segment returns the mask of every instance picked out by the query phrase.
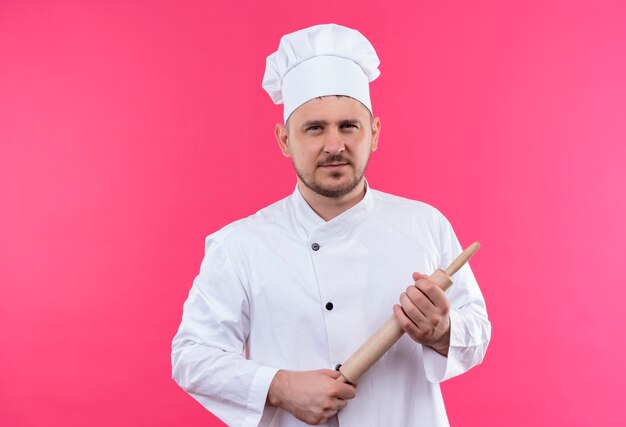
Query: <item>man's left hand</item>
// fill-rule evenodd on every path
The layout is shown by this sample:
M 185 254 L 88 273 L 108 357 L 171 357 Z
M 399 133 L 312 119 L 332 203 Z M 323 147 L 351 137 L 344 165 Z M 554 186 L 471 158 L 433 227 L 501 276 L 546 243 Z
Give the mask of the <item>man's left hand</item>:
M 413 273 L 414 285 L 409 286 L 400 297 L 400 305 L 396 304 L 393 309 L 395 317 L 402 329 L 416 342 L 429 346 L 442 355 L 447 356 L 449 347 L 450 335 L 450 319 L 449 314 L 450 306 L 443 290 L 425 276 L 419 273 Z

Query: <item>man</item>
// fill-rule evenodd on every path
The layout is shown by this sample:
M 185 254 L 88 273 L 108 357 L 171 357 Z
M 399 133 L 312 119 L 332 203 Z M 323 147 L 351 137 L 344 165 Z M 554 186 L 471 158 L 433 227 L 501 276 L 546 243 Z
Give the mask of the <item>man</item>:
M 263 85 L 276 103 L 284 103 L 285 124 L 275 127 L 281 152 L 293 161 L 298 183 L 293 194 L 252 216 L 229 225 L 207 238 L 205 258 L 184 307 L 183 319 L 173 343 L 173 376 L 179 384 L 208 409 L 230 426 L 297 426 L 316 423 L 331 426 L 440 426 L 448 423 L 438 382 L 464 372 L 482 361 L 490 338 L 490 327 L 483 298 L 468 265 L 455 274 L 455 285 L 445 294 L 422 274 L 447 266 L 461 250 L 448 221 L 434 207 L 375 191 L 367 186 L 364 175 L 370 155 L 378 146 L 381 124 L 372 114 L 368 83 L 378 76 L 378 58 L 371 44 L 357 31 L 331 24 L 312 27 L 284 36 L 277 52 L 269 56 Z M 406 334 L 361 378 L 357 386 L 337 382 L 337 369 L 392 313 Z

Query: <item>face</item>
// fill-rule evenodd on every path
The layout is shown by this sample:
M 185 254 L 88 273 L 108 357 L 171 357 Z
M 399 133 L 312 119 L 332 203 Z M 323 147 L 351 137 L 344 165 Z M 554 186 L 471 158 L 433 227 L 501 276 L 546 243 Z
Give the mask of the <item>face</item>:
M 342 96 L 327 96 L 311 100 L 296 109 L 289 118 L 287 126 L 277 125 L 276 134 L 283 154 L 292 159 L 299 181 L 309 190 L 324 197 L 340 198 L 358 189 L 362 183 L 370 155 L 377 147 L 380 125 L 379 118 L 372 118 L 367 108 L 353 98 Z

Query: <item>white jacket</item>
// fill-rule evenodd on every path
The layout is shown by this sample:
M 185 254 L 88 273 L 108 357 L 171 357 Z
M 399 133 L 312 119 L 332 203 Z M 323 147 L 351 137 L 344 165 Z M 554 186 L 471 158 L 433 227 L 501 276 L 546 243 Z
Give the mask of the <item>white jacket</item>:
M 278 369 L 296 370 L 331 369 L 345 361 L 392 313 L 392 307 L 412 281 L 411 272 L 431 273 L 438 268 L 444 268 L 460 253 L 461 248 L 447 220 L 435 209 L 425 204 L 368 189 L 363 201 L 327 223 L 312 210 L 297 190 L 292 195 L 247 218 L 231 224 L 206 238 L 206 254 L 184 307 L 182 322 L 173 342 L 172 361 L 174 379 L 206 408 L 230 426 L 305 426 L 286 411 L 264 406 L 269 386 Z M 379 426 L 446 426 L 448 422 L 438 383 L 466 371 L 482 361 L 490 338 L 490 327 L 484 301 L 470 267 L 466 265 L 453 278 L 454 284 L 447 293 L 451 306 L 451 342 L 447 358 L 415 342 L 405 335 L 359 380 L 356 398 L 324 425 L 348 427 Z

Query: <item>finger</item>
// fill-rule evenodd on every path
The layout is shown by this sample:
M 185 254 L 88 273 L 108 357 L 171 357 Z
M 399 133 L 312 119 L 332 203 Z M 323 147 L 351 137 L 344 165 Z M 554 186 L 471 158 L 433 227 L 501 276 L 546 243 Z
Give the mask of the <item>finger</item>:
M 440 312 L 440 311 L 426 295 L 419 289 L 414 286 L 407 287 L 406 294 L 412 304 L 426 317 L 431 316 Z M 417 319 L 422 319 L 418 317 L 413 320 L 417 322 Z M 409 317 L 414 318 L 410 314 Z
M 319 423 L 322 424 L 326 422 L 331 418 L 337 415 L 338 412 L 346 406 L 347 402 L 339 399 L 338 399 L 334 402 L 333 403 L 332 408 L 330 408 L 323 410 L 322 415 L 323 419 Z
M 417 308 L 425 315 L 426 319 L 423 324 L 417 324 L 422 333 L 427 333 L 428 328 L 436 327 L 444 320 L 446 319 L 449 314 L 450 307 L 446 297 L 444 296 L 442 301 L 437 301 L 437 306 L 422 292 L 418 289 L 414 287 L 415 289 L 409 293 Z
M 425 279 L 429 277 L 423 274 L 418 272 L 413 272 L 412 275 L 414 282 L 415 282 L 423 278 Z
M 437 307 L 444 309 L 449 306 L 448 300 L 444 292 L 441 288 L 431 281 L 427 279 L 419 279 L 413 286 L 418 289 Z
M 333 417 L 337 415 L 337 411 L 331 411 L 333 412 L 327 411 L 329 412 L 324 412 L 323 417 L 319 422 L 318 424 L 323 424 L 327 422 Z
M 336 399 L 335 406 L 336 404 L 337 412 L 342 409 L 347 405 L 347 400 L 341 399 Z
M 394 315 L 400 327 L 410 336 L 414 339 L 421 334 L 419 329 L 413 321 L 409 318 L 407 316 L 400 305 L 396 304 L 393 308 Z
M 324 369 L 319 371 L 321 374 L 326 375 L 334 379 L 336 379 L 340 377 L 342 375 L 340 371 L 334 370 L 330 370 Z
M 401 294 L 400 299 L 400 304 L 404 312 L 414 323 L 418 324 L 424 321 L 427 316 L 427 310 L 421 307 L 431 303 L 421 294 L 421 292 L 413 287 L 409 287 L 405 293 Z
M 346 384 L 338 384 L 342 387 L 338 387 L 335 397 L 344 400 L 348 400 L 352 399 L 356 396 L 356 392 L 354 387 L 350 385 Z

